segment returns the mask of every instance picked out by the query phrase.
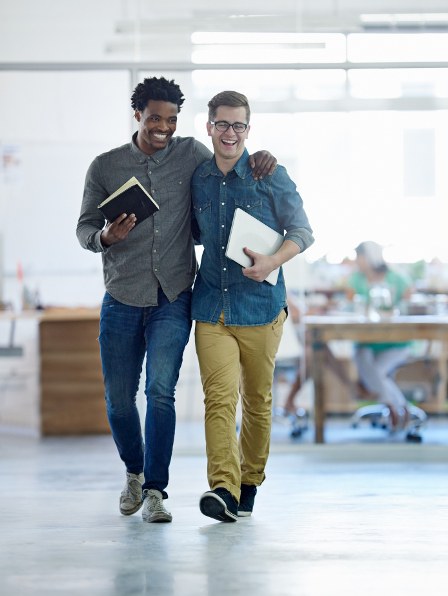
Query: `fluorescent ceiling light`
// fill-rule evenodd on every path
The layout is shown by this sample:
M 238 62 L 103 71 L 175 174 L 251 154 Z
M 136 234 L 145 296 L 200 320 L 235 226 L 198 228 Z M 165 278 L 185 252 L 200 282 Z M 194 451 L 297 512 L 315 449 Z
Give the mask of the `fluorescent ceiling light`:
M 191 57 L 192 64 L 263 64 L 278 63 L 291 64 L 299 62 L 299 57 L 297 51 L 275 49 L 271 51 L 266 56 L 262 46 L 252 46 L 247 51 L 243 52 L 236 47 L 222 46 L 201 46 L 201 48 L 192 52 Z
M 321 57 L 315 55 L 315 50 L 308 47 L 304 48 L 296 48 L 274 47 L 267 52 L 265 46 L 257 45 L 250 46 L 242 51 L 238 46 L 216 46 L 200 46 L 200 48 L 192 51 L 191 58 L 192 63 L 199 64 L 288 64 L 321 62 Z M 332 60 L 335 63 L 343 61 L 337 58 Z
M 410 32 L 393 33 L 389 32 L 370 32 L 349 34 L 347 38 L 347 59 L 351 62 L 426 62 L 448 62 L 448 33 Z
M 285 64 L 302 63 L 329 62 L 333 63 L 346 61 L 346 38 L 343 34 L 255 33 L 216 33 L 196 32 L 192 37 L 194 48 L 192 52 L 192 62 L 198 64 L 233 64 L 287 63 Z
M 227 18 L 234 19 L 241 19 L 267 17 L 272 18 L 277 16 L 278 15 L 274 13 L 272 14 L 235 14 L 229 15 L 229 17 Z
M 377 26 L 411 25 L 420 26 L 439 26 L 448 25 L 448 13 L 383 13 L 381 14 L 361 14 L 360 17 L 361 22 L 366 25 Z
M 222 45 L 226 44 L 230 45 L 239 44 L 292 44 L 307 47 L 325 48 L 325 36 L 317 34 L 303 34 L 292 32 L 280 33 L 266 32 L 262 33 L 258 32 L 193 32 L 191 36 L 191 42 L 196 45 L 216 45 L 214 44 Z

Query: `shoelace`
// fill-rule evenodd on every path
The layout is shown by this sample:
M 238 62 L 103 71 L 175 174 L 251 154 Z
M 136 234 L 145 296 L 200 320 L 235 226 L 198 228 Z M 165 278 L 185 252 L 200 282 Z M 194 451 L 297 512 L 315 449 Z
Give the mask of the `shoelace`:
M 123 497 L 132 497 L 139 498 L 140 496 L 140 490 L 141 486 L 140 482 L 136 479 L 130 479 L 127 483 L 122 493 Z
M 157 511 L 164 512 L 163 501 L 157 495 L 153 494 L 147 496 L 150 500 L 152 510 Z

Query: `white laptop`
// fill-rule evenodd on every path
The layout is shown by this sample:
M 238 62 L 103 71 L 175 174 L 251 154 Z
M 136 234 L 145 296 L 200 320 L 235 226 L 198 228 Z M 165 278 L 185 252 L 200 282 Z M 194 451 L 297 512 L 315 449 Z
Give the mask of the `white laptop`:
M 243 248 L 246 247 L 254 251 L 264 255 L 271 255 L 275 254 L 282 244 L 284 239 L 283 235 L 279 233 L 241 209 L 237 208 L 235 210 L 225 255 L 244 267 L 250 267 L 253 261 L 244 253 Z M 279 269 L 277 268 L 271 272 L 265 281 L 272 285 L 276 285 L 278 277 Z

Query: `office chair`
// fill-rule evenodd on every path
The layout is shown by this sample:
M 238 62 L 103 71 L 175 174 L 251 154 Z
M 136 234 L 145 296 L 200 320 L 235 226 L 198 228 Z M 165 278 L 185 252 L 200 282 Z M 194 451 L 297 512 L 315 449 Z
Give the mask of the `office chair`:
M 309 417 L 307 410 L 300 406 L 296 407 L 294 412 L 287 412 L 283 407 L 278 405 L 278 388 L 282 379 L 288 379 L 288 384 L 293 383 L 301 364 L 299 360 L 295 360 L 287 361 L 283 360 L 276 362 L 274 373 L 273 390 L 273 421 L 289 426 L 289 433 L 291 438 L 300 438 L 304 432 L 308 429 Z
M 278 404 L 279 398 L 279 385 L 282 380 L 286 379 L 289 385 L 293 383 L 303 363 L 304 351 L 303 346 L 299 339 L 296 329 L 289 316 L 284 323 L 282 339 L 276 357 L 273 384 L 273 421 L 288 425 L 291 438 L 300 438 L 308 428 L 309 415 L 305 408 L 301 407 L 297 407 L 293 413 L 286 412 L 285 409 Z
M 363 406 L 357 409 L 353 415 L 351 421 L 352 428 L 357 428 L 362 420 L 367 419 L 372 427 L 387 430 L 391 427 L 391 416 L 389 407 L 385 404 L 378 403 Z M 405 437 L 407 441 L 414 442 L 422 442 L 422 437 L 420 433 L 420 429 L 427 420 L 427 414 L 420 408 L 408 403 L 407 407 L 410 417 L 405 429 L 406 433 Z
M 363 420 L 369 421 L 372 427 L 388 430 L 391 426 L 391 415 L 390 410 L 386 404 L 377 403 L 375 404 L 368 404 L 360 407 L 356 410 L 351 419 L 351 426 L 356 429 Z M 441 380 L 438 368 L 434 366 L 434 361 L 429 357 L 430 347 L 428 343 L 424 355 L 414 357 L 409 359 L 395 370 L 394 375 L 398 374 L 398 371 L 410 366 L 414 366 L 418 363 L 423 363 L 423 367 L 424 373 L 430 384 L 430 393 L 435 396 L 439 384 Z M 427 415 L 424 410 L 408 401 L 407 407 L 410 418 L 404 429 L 406 433 L 405 437 L 407 441 L 414 442 L 421 442 L 422 438 L 420 430 L 427 420 Z M 417 385 L 418 391 L 423 391 L 421 385 Z M 414 393 L 412 390 L 408 393 Z

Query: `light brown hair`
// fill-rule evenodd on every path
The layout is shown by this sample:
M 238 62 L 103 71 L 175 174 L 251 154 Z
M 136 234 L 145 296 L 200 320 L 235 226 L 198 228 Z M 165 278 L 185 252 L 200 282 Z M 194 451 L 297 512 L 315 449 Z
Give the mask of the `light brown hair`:
M 246 96 L 235 91 L 222 91 L 213 97 L 208 103 L 209 113 L 208 112 L 209 121 L 214 121 L 217 111 L 220 106 L 237 107 L 244 107 L 246 111 L 246 118 L 247 120 L 246 124 L 248 124 L 250 120 L 250 108 L 248 100 Z

